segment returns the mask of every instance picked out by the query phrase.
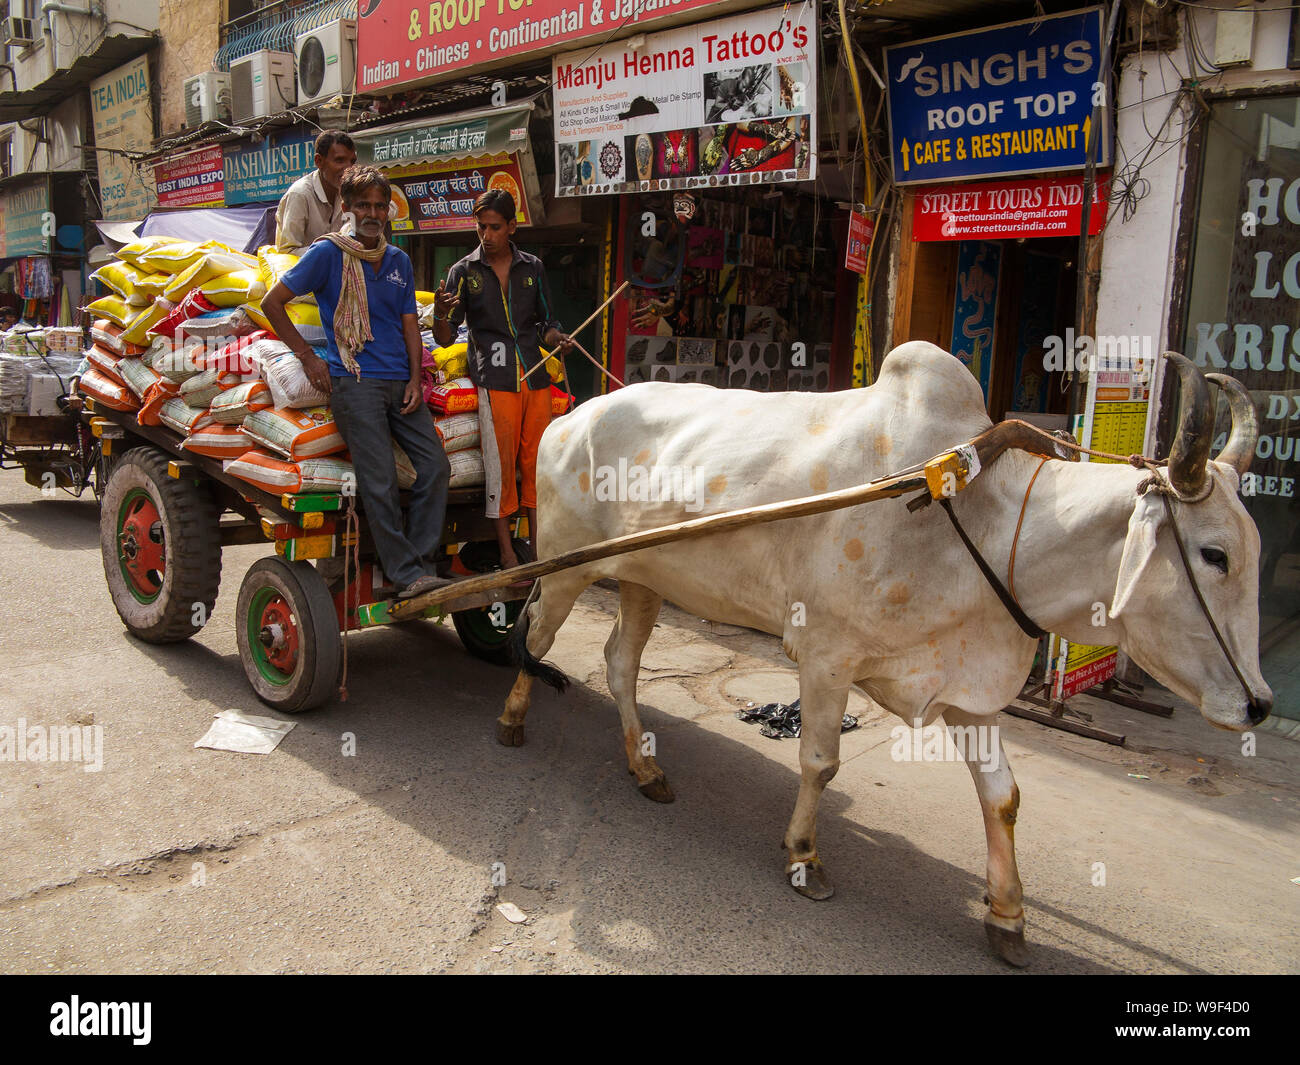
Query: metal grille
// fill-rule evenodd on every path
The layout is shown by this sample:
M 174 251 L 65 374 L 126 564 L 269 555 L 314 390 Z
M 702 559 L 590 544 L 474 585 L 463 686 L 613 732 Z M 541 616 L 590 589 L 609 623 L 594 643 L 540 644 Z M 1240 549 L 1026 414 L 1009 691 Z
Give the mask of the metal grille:
M 357 17 L 357 0 L 321 0 L 305 4 L 284 0 L 280 3 L 266 7 L 256 17 L 237 20 L 223 28 L 224 42 L 215 54 L 214 65 L 218 71 L 229 72 L 231 62 L 260 50 L 269 50 L 293 53 L 296 36 L 338 19 Z

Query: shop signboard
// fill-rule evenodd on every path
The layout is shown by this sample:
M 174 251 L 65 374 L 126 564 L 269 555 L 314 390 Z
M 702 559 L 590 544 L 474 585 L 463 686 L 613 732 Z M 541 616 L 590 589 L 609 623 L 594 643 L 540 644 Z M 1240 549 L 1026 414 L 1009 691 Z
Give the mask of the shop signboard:
M 199 208 L 224 206 L 224 173 L 221 146 L 213 145 L 175 157 L 154 166 L 158 202 L 161 208 Z
M 863 211 L 853 210 L 849 217 L 845 265 L 846 269 L 862 274 L 866 274 L 867 264 L 867 256 L 874 226 Z
M 729 186 L 813 179 L 816 165 L 817 31 L 815 5 L 762 9 L 724 19 L 649 35 L 643 42 L 625 42 L 558 55 L 553 61 L 557 196 Z
M 90 83 L 90 92 L 100 186 L 100 198 L 104 220 L 139 220 L 149 213 L 155 202 L 155 192 L 148 168 L 138 168 L 125 153 L 146 151 L 151 147 L 153 136 L 153 117 L 147 56 L 142 56 Z
M 931 186 L 917 193 L 913 202 L 913 241 L 935 241 L 1078 236 L 1082 221 L 1083 177 L 1058 178 L 1027 178 L 1009 181 Z M 1089 235 L 1101 233 L 1108 208 L 1109 174 L 1097 175 L 1089 215 Z
M 314 169 L 314 134 L 291 131 L 274 135 L 258 144 L 229 146 L 225 150 L 224 163 L 225 202 L 229 207 L 248 203 L 277 202 L 297 179 Z
M 1103 128 L 1099 132 L 1098 165 L 1108 165 L 1108 84 L 1099 72 L 1103 11 L 1098 6 L 1060 15 L 1025 20 L 986 29 L 910 42 L 885 48 L 893 177 L 901 184 L 1083 168 L 1094 103 L 1100 104 Z
M 475 229 L 473 206 L 476 198 L 489 189 L 502 189 L 510 194 L 516 204 L 516 221 L 521 226 L 529 226 L 532 222 L 517 155 L 502 154 L 476 160 L 426 164 L 389 173 L 396 210 L 391 225 L 394 233 L 428 233 Z
M 426 4 L 403 4 L 393 0 L 362 0 L 359 9 L 357 52 L 359 92 L 372 93 L 413 82 L 427 82 L 471 68 L 546 55 L 589 39 L 606 39 L 613 33 L 654 25 L 697 9 L 718 6 L 718 0 L 434 0 Z
M 37 183 L 7 191 L 5 207 L 5 254 L 10 257 L 45 254 L 50 251 L 55 227 L 53 216 L 50 210 L 47 185 L 43 180 Z
M 1115 676 L 1118 660 L 1118 649 L 1112 646 L 1097 646 L 1080 644 L 1061 639 L 1062 650 L 1057 659 L 1053 697 L 1055 701 L 1063 701 Z

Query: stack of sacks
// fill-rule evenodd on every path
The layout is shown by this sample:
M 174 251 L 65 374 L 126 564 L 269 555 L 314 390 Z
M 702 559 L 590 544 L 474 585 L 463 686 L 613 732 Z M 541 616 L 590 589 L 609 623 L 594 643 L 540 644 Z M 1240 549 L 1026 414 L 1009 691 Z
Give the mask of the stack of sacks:
M 54 413 L 54 398 L 61 394 L 67 378 L 73 377 L 81 360 L 79 346 L 73 348 L 74 355 L 65 354 L 64 335 L 80 337 L 80 330 L 42 329 L 27 329 L 16 327 L 4 334 L 0 362 L 0 412 L 24 415 Z M 54 346 L 50 346 L 50 337 L 54 337 Z
M 313 294 L 304 294 L 293 299 L 286 307 L 287 315 L 305 341 L 314 346 L 323 345 L 326 340 L 319 309 Z M 272 245 L 260 247 L 257 254 L 258 272 L 266 292 L 272 289 L 298 260 L 297 256 L 276 250 Z M 260 295 L 256 300 L 251 299 L 244 305 L 244 309 L 259 327 L 270 330 L 270 324 L 263 314 Z

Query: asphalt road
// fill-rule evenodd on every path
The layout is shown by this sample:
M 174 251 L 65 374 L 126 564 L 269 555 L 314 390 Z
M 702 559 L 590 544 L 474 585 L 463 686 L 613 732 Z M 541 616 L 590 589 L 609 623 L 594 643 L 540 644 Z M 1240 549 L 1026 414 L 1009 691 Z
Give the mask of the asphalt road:
M 738 705 L 794 698 L 795 677 L 776 640 L 665 610 L 643 662 L 642 705 L 677 802 L 666 807 L 645 800 L 629 778 L 600 656 L 618 597 L 597 587 L 585 595 L 549 657 L 576 680 L 564 697 L 539 687 L 522 749 L 498 746 L 493 723 L 514 675 L 468 657 L 450 627 L 427 624 L 366 633 L 351 642 L 350 698 L 304 715 L 274 754 L 255 757 L 193 748 L 215 714 L 229 708 L 268 713 L 251 695 L 236 653 L 232 611 L 240 577 L 262 548 L 228 549 L 215 617 L 185 645 L 152 647 L 126 636 L 104 588 L 95 504 L 42 496 L 11 472 L 0 473 L 1 725 L 102 725 L 103 770 L 67 763 L 0 761 L 0 970 L 7 972 L 1013 972 L 988 952 L 980 920 L 985 848 L 978 807 L 965 765 L 891 760 L 893 719 L 858 696 L 850 706 L 863 725 L 843 738 L 843 766 L 822 804 L 819 845 L 838 892 L 829 903 L 806 902 L 786 885 L 780 841 L 797 792 L 797 742 L 769 740 L 734 716 Z M 1100 725 L 1130 734 L 1125 751 L 1006 717 L 1002 734 L 1023 794 L 1017 839 L 1034 973 L 1300 972 L 1300 872 L 1295 851 L 1300 743 L 1261 731 L 1255 757 L 1242 757 L 1240 737 L 1215 730 L 1186 708 L 1168 722 L 1089 700 Z M 509 900 L 529 917 L 512 925 L 495 908 Z

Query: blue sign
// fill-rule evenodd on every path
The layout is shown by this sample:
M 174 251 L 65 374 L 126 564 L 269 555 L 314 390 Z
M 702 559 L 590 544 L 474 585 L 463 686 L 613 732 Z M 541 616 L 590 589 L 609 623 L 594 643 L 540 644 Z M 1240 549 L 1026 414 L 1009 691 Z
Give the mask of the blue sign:
M 1085 166 L 1094 100 L 1103 105 L 1102 116 L 1108 116 L 1109 78 L 1100 71 L 1102 11 L 1096 7 L 1061 15 L 1027 20 L 977 31 L 900 44 L 886 49 L 891 151 L 895 181 L 900 184 L 1078 169 Z M 1107 118 L 1103 117 L 1097 165 L 1109 164 Z
M 240 145 L 226 148 L 224 156 L 225 201 L 228 206 L 279 200 L 294 181 L 314 168 L 314 134 L 295 132 L 274 136 L 256 145 Z

